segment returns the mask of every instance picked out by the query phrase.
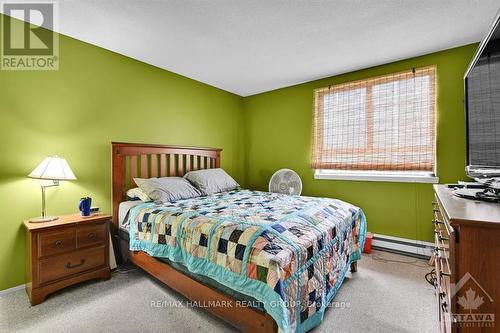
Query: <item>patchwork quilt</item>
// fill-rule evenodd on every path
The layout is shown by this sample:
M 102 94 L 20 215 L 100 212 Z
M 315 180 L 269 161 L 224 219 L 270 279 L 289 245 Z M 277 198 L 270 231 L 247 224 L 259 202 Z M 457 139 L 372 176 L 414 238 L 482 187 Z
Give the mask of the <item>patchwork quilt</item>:
M 360 251 L 364 243 L 366 227 L 365 217 L 361 209 L 340 200 L 314 197 L 294 196 L 247 190 L 240 190 L 164 204 L 145 203 L 132 209 L 129 217 L 130 249 L 144 251 L 155 257 L 163 257 L 183 264 L 192 272 L 207 276 L 239 292 L 253 297 L 264 304 L 266 311 L 274 318 L 281 332 L 305 332 L 321 322 L 325 310 L 343 281 L 350 264 L 360 258 Z

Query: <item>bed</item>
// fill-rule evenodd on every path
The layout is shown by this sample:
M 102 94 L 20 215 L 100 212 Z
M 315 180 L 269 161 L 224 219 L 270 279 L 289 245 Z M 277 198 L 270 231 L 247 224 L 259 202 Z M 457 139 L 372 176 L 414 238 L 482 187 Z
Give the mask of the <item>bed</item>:
M 130 259 L 133 263 L 200 306 L 245 332 L 305 332 L 321 323 L 324 313 L 340 286 L 349 268 L 354 272 L 363 246 L 366 228 L 366 220 L 361 209 L 339 200 L 322 198 L 291 196 L 242 189 L 164 204 L 126 202 L 125 192 L 133 186 L 133 177 L 145 178 L 169 176 L 181 176 L 192 170 L 220 167 L 221 149 L 121 143 L 113 143 L 113 234 L 128 247 Z

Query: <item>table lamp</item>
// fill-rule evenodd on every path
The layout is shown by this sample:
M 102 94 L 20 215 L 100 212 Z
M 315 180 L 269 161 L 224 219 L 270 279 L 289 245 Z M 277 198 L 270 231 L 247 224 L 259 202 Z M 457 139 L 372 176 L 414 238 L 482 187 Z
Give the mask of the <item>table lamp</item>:
M 46 222 L 58 219 L 58 217 L 46 215 L 45 188 L 49 187 L 58 186 L 60 180 L 76 180 L 75 176 L 65 159 L 57 156 L 49 156 L 44 159 L 27 177 L 38 179 L 47 180 L 52 180 L 52 184 L 47 185 L 43 184 L 41 185 L 42 195 L 42 212 L 40 217 L 32 218 L 28 222 Z

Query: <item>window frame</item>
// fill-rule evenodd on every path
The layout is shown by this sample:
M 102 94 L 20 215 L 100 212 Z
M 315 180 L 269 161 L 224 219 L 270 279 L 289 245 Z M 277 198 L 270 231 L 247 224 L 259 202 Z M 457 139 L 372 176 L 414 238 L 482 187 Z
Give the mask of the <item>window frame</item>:
M 350 170 L 319 169 L 314 169 L 314 179 L 321 180 L 343 180 L 366 181 L 392 182 L 415 183 L 439 184 L 439 177 L 432 172 L 415 172 L 381 171 Z

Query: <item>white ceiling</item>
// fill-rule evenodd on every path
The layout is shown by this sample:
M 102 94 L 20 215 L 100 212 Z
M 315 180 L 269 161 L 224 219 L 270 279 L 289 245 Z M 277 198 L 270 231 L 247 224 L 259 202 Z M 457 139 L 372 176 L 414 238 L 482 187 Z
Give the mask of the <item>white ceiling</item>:
M 59 32 L 78 39 L 243 96 L 259 93 L 304 82 L 479 41 L 487 32 L 500 5 L 498 0 L 332 0 L 328 1 L 242 0 L 198 0 L 147 1 L 117 0 L 67 0 L 59 2 Z

